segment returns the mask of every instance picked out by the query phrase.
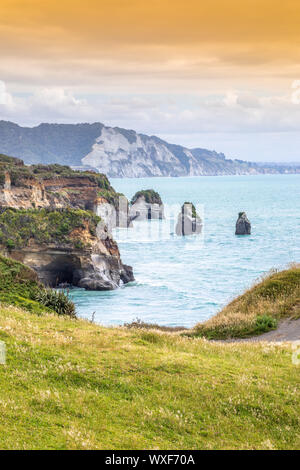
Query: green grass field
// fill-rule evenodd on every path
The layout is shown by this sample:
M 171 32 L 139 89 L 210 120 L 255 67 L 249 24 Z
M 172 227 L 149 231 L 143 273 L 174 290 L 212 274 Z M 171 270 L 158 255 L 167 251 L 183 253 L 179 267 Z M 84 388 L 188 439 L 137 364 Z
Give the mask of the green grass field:
M 288 344 L 275 345 L 270 343 L 218 343 L 183 332 L 169 332 L 143 328 L 106 328 L 74 318 L 69 299 L 46 292 L 37 281 L 35 273 L 25 266 L 10 259 L 0 257 L 0 339 L 6 346 L 6 364 L 0 364 L 0 449 L 295 449 L 300 447 L 300 367 L 292 363 L 292 347 Z M 299 285 L 299 267 L 293 267 L 287 271 L 273 275 L 237 299 L 224 310 L 219 320 L 218 316 L 205 324 L 211 334 L 214 320 L 216 336 L 223 332 L 221 325 L 238 335 L 253 317 L 267 312 L 273 318 L 294 313 L 297 317 Z M 241 321 L 241 328 L 232 330 L 232 324 L 237 325 Z M 200 333 L 197 325 L 196 336 Z
M 119 328 L 104 328 L 87 322 L 53 314 L 38 315 L 2 305 L 0 309 L 0 340 L 5 342 L 7 350 L 7 365 L 0 365 L 0 449 L 294 449 L 300 446 L 300 411 L 299 380 L 300 368 L 293 364 L 291 358 L 292 351 L 289 345 L 276 346 L 264 344 L 216 344 L 203 339 L 183 337 L 177 334 Z

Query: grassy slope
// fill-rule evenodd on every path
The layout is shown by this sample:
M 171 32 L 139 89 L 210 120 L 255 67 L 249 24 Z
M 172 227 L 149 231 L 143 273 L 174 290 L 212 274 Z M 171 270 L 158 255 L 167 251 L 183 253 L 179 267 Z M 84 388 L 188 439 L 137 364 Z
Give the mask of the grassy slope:
M 42 314 L 46 312 L 51 313 L 55 312 L 62 314 L 75 315 L 75 306 L 67 297 L 64 292 L 56 292 L 50 289 L 45 289 L 39 282 L 36 273 L 31 269 L 23 264 L 6 257 L 0 255 L 0 302 L 4 304 L 13 305 L 37 314 Z
M 0 302 L 17 306 L 33 312 L 37 314 L 41 314 L 46 311 L 50 312 L 51 310 L 42 305 L 38 302 L 35 299 L 38 293 L 43 289 L 37 280 L 37 275 L 31 269 L 20 263 L 0 255 Z
M 283 318 L 300 318 L 300 265 L 298 264 L 284 271 L 272 273 L 264 278 L 257 284 L 240 296 L 235 299 L 220 312 L 206 322 L 196 325 L 192 332 L 193 335 L 204 336 L 211 339 L 223 339 L 231 337 L 245 337 L 262 333 L 271 329 L 275 329 L 279 320 Z
M 299 368 L 292 364 L 290 347 L 253 344 L 217 344 L 201 339 L 150 331 L 104 328 L 87 322 L 49 314 L 40 316 L 2 305 L 0 309 L 0 340 L 5 341 L 7 348 L 7 365 L 0 367 L 0 449 L 53 448 L 57 449 L 74 448 L 155 449 L 206 448 L 210 449 L 239 448 L 297 448 L 300 444 Z

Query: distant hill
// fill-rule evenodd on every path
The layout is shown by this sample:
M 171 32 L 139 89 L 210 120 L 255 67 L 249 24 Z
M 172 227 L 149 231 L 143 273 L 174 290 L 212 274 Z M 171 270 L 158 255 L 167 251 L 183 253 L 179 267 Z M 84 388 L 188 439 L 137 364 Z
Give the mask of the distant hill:
M 224 154 L 200 148 L 189 149 L 183 146 L 171 144 L 157 137 L 139 134 L 132 130 L 128 130 L 116 127 L 107 127 L 101 123 L 65 124 L 41 124 L 33 128 L 23 127 L 11 122 L 0 121 L 0 153 L 6 154 L 21 158 L 28 164 L 45 163 L 56 163 L 78 167 L 89 167 L 95 168 L 111 177 L 179 176 L 220 175 L 234 175 L 268 173 L 300 173 L 300 166 L 276 165 L 267 164 L 263 165 L 244 161 L 227 159 Z

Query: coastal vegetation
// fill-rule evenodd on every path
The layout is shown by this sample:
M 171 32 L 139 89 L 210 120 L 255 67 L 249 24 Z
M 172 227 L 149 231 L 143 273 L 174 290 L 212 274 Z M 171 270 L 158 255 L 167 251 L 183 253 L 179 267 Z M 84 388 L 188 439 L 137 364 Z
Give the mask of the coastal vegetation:
M 28 186 L 28 182 L 42 183 L 46 180 L 66 180 L 70 179 L 87 180 L 96 187 L 98 196 L 104 198 L 109 202 L 115 205 L 120 194 L 116 192 L 105 175 L 92 170 L 90 171 L 80 171 L 74 170 L 68 166 L 64 165 L 54 164 L 43 165 L 43 164 L 30 165 L 26 166 L 21 159 L 10 157 L 6 155 L 0 154 L 0 186 L 4 186 L 6 173 L 10 175 L 10 181 L 12 186 L 24 187 Z
M 43 209 L 3 209 L 0 215 L 0 244 L 10 250 L 16 248 L 21 248 L 26 247 L 31 239 L 38 244 L 49 244 L 53 243 L 58 244 L 72 245 L 76 248 L 84 247 L 84 244 L 80 237 L 81 230 L 87 230 L 92 237 L 96 236 L 96 229 L 98 222 L 102 219 L 92 212 L 76 209 L 61 209 L 57 210 Z
M 146 329 L 139 321 L 136 328 L 104 328 L 86 320 L 76 319 L 74 313 L 61 310 L 62 303 L 57 300 L 55 290 L 51 295 L 38 283 L 35 272 L 20 263 L 0 256 L 0 340 L 6 349 L 6 363 L 0 366 L 0 449 L 298 449 L 300 441 L 299 373 L 292 361 L 291 345 L 285 344 L 211 342 L 204 338 L 186 336 L 179 332 L 175 333 Z M 285 306 L 285 314 L 298 316 L 294 310 L 299 284 L 299 267 L 294 267 L 284 272 L 274 274 L 246 294 L 232 303 L 236 306 L 258 304 L 270 318 L 270 299 L 279 301 L 277 313 Z
M 5 167 L 5 165 L 23 165 L 23 161 L 20 159 L 13 157 L 0 153 L 0 164 L 1 168 Z
M 0 449 L 298 449 L 300 441 L 299 369 L 291 362 L 291 348 L 287 345 L 213 343 L 201 338 L 190 338 L 170 333 L 120 328 L 105 328 L 86 321 L 47 313 L 39 316 L 14 307 L 0 304 L 0 340 L 6 344 L 6 365 L 0 365 Z
M 20 178 L 25 177 L 30 177 L 38 179 L 61 178 L 80 178 L 85 177 L 98 184 L 99 187 L 108 190 L 112 189 L 108 179 L 104 174 L 98 173 L 95 171 L 80 171 L 74 170 L 70 167 L 65 165 L 53 164 L 43 165 L 45 164 L 28 165 L 24 165 L 23 161 L 20 159 L 2 154 L 0 154 L 0 170 L 2 174 L 5 170 L 15 175 Z
M 39 283 L 36 273 L 31 269 L 23 264 L 9 258 L 0 255 L 0 300 L 1 304 L 13 305 L 21 308 L 27 311 L 37 314 L 41 314 L 46 312 L 51 313 L 65 314 L 70 316 L 75 317 L 75 307 L 66 294 L 62 291 L 58 292 L 54 290 L 47 289 Z
M 196 208 L 194 204 L 190 202 L 186 202 L 181 206 L 183 207 L 181 209 L 183 213 L 185 209 L 185 205 L 186 206 L 190 207 L 191 205 L 192 213 L 193 214 L 191 214 L 193 218 L 199 217 L 196 211 Z
M 190 334 L 198 336 L 202 336 L 211 339 L 241 338 L 260 334 L 276 328 L 279 320 L 286 318 L 293 318 L 295 319 L 300 317 L 300 264 L 295 264 L 288 269 L 279 272 L 273 271 L 266 276 L 243 294 L 235 299 L 216 315 L 205 322 L 197 324 Z
M 162 201 L 160 196 L 158 192 L 157 192 L 152 189 L 149 189 L 145 190 L 141 190 L 137 192 L 136 192 L 131 201 L 132 206 L 138 199 L 143 197 L 144 198 L 146 203 L 151 204 L 157 204 L 162 205 Z

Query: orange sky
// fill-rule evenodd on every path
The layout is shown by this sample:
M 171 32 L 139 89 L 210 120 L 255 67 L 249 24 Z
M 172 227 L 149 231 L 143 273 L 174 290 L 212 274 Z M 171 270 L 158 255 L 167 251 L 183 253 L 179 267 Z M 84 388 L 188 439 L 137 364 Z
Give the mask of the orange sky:
M 53 33 L 52 38 L 54 42 L 59 42 L 60 31 L 71 34 L 69 39 L 80 38 L 90 45 L 97 39 L 117 43 L 121 40 L 130 43 L 137 41 L 154 44 L 197 44 L 211 42 L 243 41 L 249 44 L 262 43 L 289 43 L 294 40 L 299 40 L 299 29 L 300 9 L 298 0 L 213 0 L 208 1 L 192 0 L 85 0 L 63 0 L 59 2 L 51 0 L 1 0 L 1 25 L 16 31 L 20 28 L 28 33 L 31 38 L 42 32 L 45 27 Z M 58 37 L 54 37 L 57 30 Z
M 154 72 L 163 75 L 169 71 L 177 70 L 189 79 L 193 73 L 202 73 L 210 77 L 219 71 L 233 78 L 246 73 L 259 76 L 274 72 L 281 76 L 291 76 L 299 66 L 300 26 L 300 0 L 212 0 L 208 1 L 192 0 L 60 0 L 0 0 L 0 48 L 2 67 L 9 70 L 19 60 L 26 61 L 40 71 L 58 61 L 65 71 L 72 71 L 77 65 L 84 64 L 86 74 L 93 75 L 102 70 L 105 62 L 107 73 L 129 72 L 132 64 L 143 73 L 147 72 L 147 65 L 155 67 Z M 284 72 L 281 67 L 281 63 L 287 67 Z
M 104 95 L 118 101 L 120 94 L 137 100 L 146 95 L 153 95 L 153 101 L 144 103 L 144 127 L 147 132 L 147 120 L 152 123 L 153 115 L 147 114 L 149 107 L 157 106 L 161 96 L 174 100 L 174 95 L 181 95 L 179 108 L 188 116 L 191 110 L 183 101 L 183 96 L 188 94 L 208 101 L 213 96 L 222 96 L 227 108 L 242 95 L 241 101 L 252 103 L 257 99 L 279 97 L 286 101 L 293 82 L 300 78 L 300 0 L 294 0 L 84 0 L 0 0 L 0 89 L 6 90 L 6 105 L 10 104 L 9 112 L 18 105 L 12 98 L 25 94 L 39 95 L 35 100 L 47 97 L 56 89 L 56 96 L 63 97 L 65 92 L 74 105 L 79 103 L 81 97 L 92 106 L 92 97 Z M 172 108 L 163 111 L 165 121 L 172 120 Z M 82 114 L 82 119 L 92 120 L 97 113 L 89 114 L 84 108 L 86 115 Z M 247 120 L 261 119 L 259 110 Z M 269 122 L 263 121 L 264 129 L 273 127 Z M 176 128 L 169 129 L 170 135 L 176 135 Z

